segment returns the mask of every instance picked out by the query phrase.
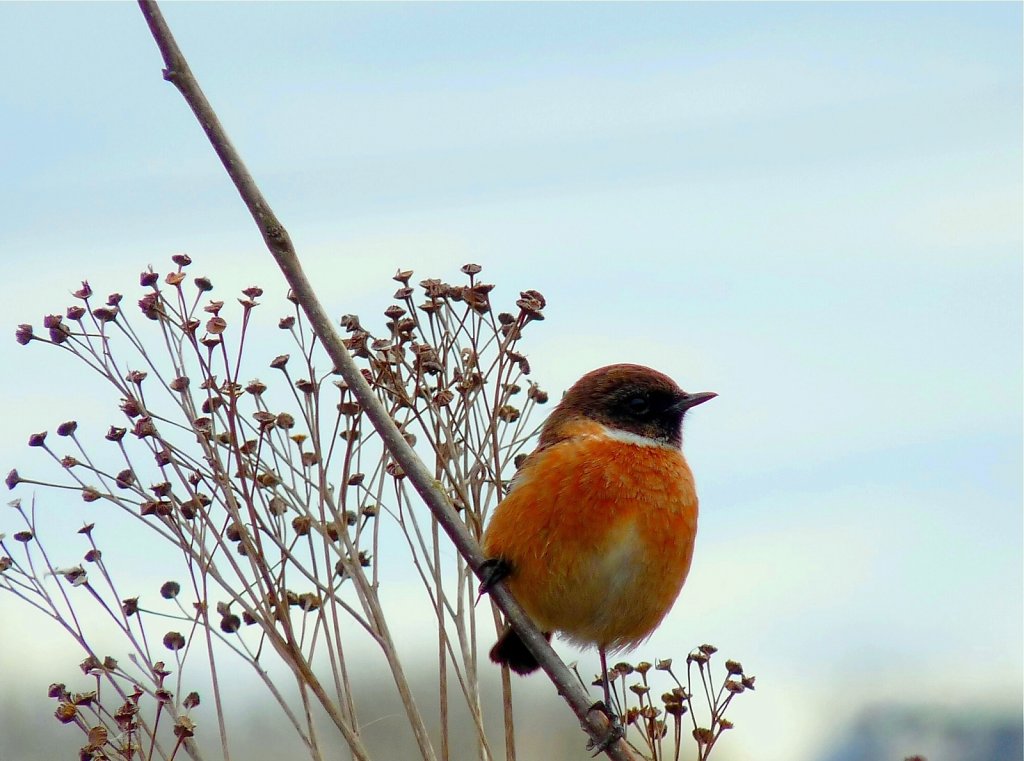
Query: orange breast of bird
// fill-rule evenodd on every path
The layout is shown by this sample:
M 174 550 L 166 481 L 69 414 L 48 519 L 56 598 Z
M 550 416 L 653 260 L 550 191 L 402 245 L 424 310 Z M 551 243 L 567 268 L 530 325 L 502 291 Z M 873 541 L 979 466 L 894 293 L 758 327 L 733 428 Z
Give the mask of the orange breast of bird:
M 566 437 L 532 454 L 515 477 L 512 489 L 496 509 L 484 537 L 484 554 L 505 559 L 512 568 L 506 584 L 542 631 L 559 631 L 573 642 L 615 650 L 633 647 L 648 637 L 672 606 L 684 582 L 691 563 L 698 516 L 698 502 L 691 472 L 679 448 L 610 430 L 593 421 L 576 420 L 561 433 Z

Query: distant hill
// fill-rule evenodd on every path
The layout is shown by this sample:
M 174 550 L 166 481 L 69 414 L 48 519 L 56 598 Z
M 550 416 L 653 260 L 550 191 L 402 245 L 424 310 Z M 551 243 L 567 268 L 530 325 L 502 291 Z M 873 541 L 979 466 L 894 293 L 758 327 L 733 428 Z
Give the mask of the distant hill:
M 972 710 L 956 711 L 946 708 L 879 706 L 863 713 L 831 750 L 821 757 L 821 761 L 899 761 L 917 755 L 929 761 L 1020 761 L 1024 756 L 1024 724 L 1020 715 L 981 713 Z

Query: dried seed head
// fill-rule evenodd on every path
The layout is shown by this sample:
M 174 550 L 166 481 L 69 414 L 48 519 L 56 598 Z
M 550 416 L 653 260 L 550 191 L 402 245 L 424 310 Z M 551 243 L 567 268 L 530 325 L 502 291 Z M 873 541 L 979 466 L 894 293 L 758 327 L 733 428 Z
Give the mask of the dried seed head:
M 240 617 L 234 614 L 230 614 L 223 616 L 220 622 L 220 629 L 226 633 L 236 633 L 241 627 L 241 621 Z
M 480 314 L 485 314 L 490 311 L 489 299 L 485 293 L 481 293 L 473 288 L 466 287 L 459 291 L 457 300 L 464 301 L 471 309 Z
M 186 641 L 184 637 L 181 633 L 174 631 L 170 631 L 165 634 L 163 638 L 163 643 L 166 648 L 172 651 L 177 651 L 185 647 Z
M 324 530 L 326 534 L 331 541 L 336 541 L 340 538 L 340 533 L 338 525 L 336 521 L 331 521 L 324 524 Z
M 158 292 L 152 292 L 144 296 L 138 301 L 138 305 L 144 316 L 151 320 L 158 320 L 163 313 L 163 310 L 160 297 Z
M 160 595 L 165 599 L 173 599 L 177 597 L 180 592 L 180 584 L 175 581 L 167 581 L 160 587 Z
M 708 644 L 704 644 L 698 647 L 700 652 L 708 656 L 710 656 L 717 652 L 718 648 L 712 645 Z
M 743 669 L 742 665 L 738 662 L 733 660 L 728 660 L 724 663 L 728 674 L 733 675 L 743 675 Z
M 51 683 L 47 692 L 47 696 L 51 698 L 66 699 L 68 692 L 64 683 Z
M 178 253 L 171 256 L 172 262 L 180 267 L 186 267 L 192 263 L 192 259 L 188 254 L 184 253 Z
M 133 430 L 133 435 L 141 439 L 157 435 L 157 429 L 151 417 L 147 416 L 143 416 L 138 419 L 135 424 Z
M 270 364 L 270 367 L 274 369 L 283 369 L 286 365 L 290 357 L 291 356 L 287 354 L 277 356 Z
M 5 480 L 6 485 L 9 490 L 14 489 L 22 480 L 17 470 L 13 468 L 8 474 Z
M 58 426 L 56 430 L 58 435 L 64 437 L 73 435 L 77 429 L 78 425 L 76 421 L 66 421 Z
M 94 318 L 103 323 L 114 321 L 120 311 L 115 307 L 100 307 L 93 310 L 92 314 Z
M 138 602 L 138 597 L 132 597 L 122 600 L 121 610 L 126 617 L 129 617 L 137 614 L 139 609 Z
M 172 390 L 176 392 L 180 392 L 185 391 L 189 387 L 190 381 L 187 376 L 178 376 L 171 381 L 169 385 Z
M 214 412 L 223 405 L 223 400 L 219 397 L 209 397 L 204 400 L 201 406 L 201 411 L 208 414 Z
M 296 534 L 300 536 L 305 536 L 309 534 L 312 521 L 308 516 L 296 516 L 292 521 L 292 527 Z
M 227 326 L 227 322 L 223 317 L 216 316 L 207 321 L 206 328 L 207 332 L 214 335 L 219 335 L 223 333 Z
M 33 539 L 34 535 L 32 531 L 28 530 L 24 530 L 13 533 L 13 538 L 17 541 L 21 543 L 28 543 Z
M 211 280 L 207 277 L 201 276 L 194 279 L 194 284 L 200 292 L 208 292 L 212 290 L 213 286 Z
M 186 276 L 184 272 L 174 272 L 166 274 L 165 278 L 165 283 L 172 286 L 177 287 L 185 280 Z
M 71 320 L 80 321 L 86 312 L 85 308 L 76 304 L 75 306 L 69 306 L 66 311 L 66 317 Z
M 122 398 L 119 406 L 122 412 L 129 418 L 135 418 L 142 414 L 142 409 L 140 404 L 136 399 L 128 397 L 130 398 Z
M 477 274 L 483 269 L 480 265 L 471 263 L 467 263 L 461 267 L 461 271 L 465 274 L 472 276 Z
M 127 430 L 126 428 L 111 426 L 105 436 L 108 441 L 117 442 L 121 441 L 126 434 Z
M 519 419 L 521 413 L 518 409 L 511 405 L 504 405 L 498 409 L 497 416 L 503 421 L 507 423 L 514 422 Z
M 686 713 L 688 709 L 683 703 L 676 701 L 671 701 L 664 704 L 664 709 L 667 714 L 677 718 L 680 717 Z
M 81 494 L 83 501 L 88 502 L 93 502 L 99 500 L 101 496 L 100 492 L 95 488 L 90 486 L 82 487 Z
M 34 433 L 29 436 L 28 443 L 29 447 L 41 447 L 45 446 L 45 440 L 48 432 L 42 431 L 44 432 Z
M 338 412 L 346 417 L 350 417 L 359 414 L 362 410 L 361 404 L 354 402 L 342 402 L 337 405 Z
M 280 319 L 278 325 L 280 329 L 286 330 L 291 329 L 294 325 L 296 320 L 294 316 L 287 316 Z
M 184 708 L 191 709 L 200 705 L 200 696 L 196 691 L 191 692 L 184 698 L 183 703 Z
M 79 289 L 73 292 L 73 296 L 80 299 L 85 300 L 91 297 L 93 293 L 93 291 L 88 281 L 82 281 L 82 287 Z
M 15 334 L 17 342 L 22 345 L 26 345 L 35 338 L 32 325 L 28 324 L 19 324 Z
M 540 389 L 537 383 L 531 382 L 530 381 L 527 393 L 528 398 L 533 400 L 537 404 L 545 404 L 549 399 L 548 393 Z
M 66 325 L 61 322 L 48 329 L 50 341 L 56 344 L 62 344 L 66 342 L 71 333 L 70 329 Z
M 269 471 L 265 471 L 259 475 L 256 480 L 258 485 L 264 488 L 270 488 L 279 484 L 280 484 L 280 480 L 277 475 Z
M 654 669 L 659 670 L 667 671 L 671 670 L 673 659 L 669 658 L 667 659 L 657 660 L 656 659 Z
M 245 387 L 246 391 L 254 396 L 258 397 L 267 390 L 267 386 L 258 380 L 253 380 Z
M 410 279 L 413 274 L 413 270 L 403 270 L 399 269 L 393 277 L 393 281 L 394 280 L 403 284 L 407 286 Z
M 692 736 L 699 745 L 706 745 L 711 743 L 714 739 L 714 733 L 707 728 L 697 727 L 692 732 Z
M 77 707 L 71 703 L 65 702 L 61 702 L 58 706 L 54 714 L 56 719 L 63 724 L 67 724 L 74 721 L 78 713 Z

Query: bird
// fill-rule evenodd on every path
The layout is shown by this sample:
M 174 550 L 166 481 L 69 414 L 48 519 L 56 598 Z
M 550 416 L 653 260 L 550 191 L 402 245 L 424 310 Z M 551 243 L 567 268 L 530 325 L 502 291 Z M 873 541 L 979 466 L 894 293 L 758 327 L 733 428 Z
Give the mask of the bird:
M 597 646 L 604 678 L 605 703 L 611 719 L 607 661 L 608 654 L 631 649 L 647 639 L 671 609 L 688 575 L 693 555 L 698 518 L 698 499 L 692 473 L 682 453 L 682 423 L 685 412 L 717 396 L 714 392 L 686 393 L 668 375 L 637 364 L 614 364 L 591 371 L 572 385 L 542 426 L 538 444 L 517 469 L 506 494 L 495 509 L 483 535 L 482 593 L 501 579 L 549 642 L 555 631 L 577 647 Z M 489 653 L 491 660 L 525 676 L 540 666 L 514 629 L 507 627 Z

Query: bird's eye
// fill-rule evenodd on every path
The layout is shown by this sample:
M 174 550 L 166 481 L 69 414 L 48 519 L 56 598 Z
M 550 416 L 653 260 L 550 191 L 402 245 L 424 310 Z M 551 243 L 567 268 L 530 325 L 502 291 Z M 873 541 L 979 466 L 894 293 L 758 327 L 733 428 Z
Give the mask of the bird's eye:
M 649 410 L 649 402 L 647 398 L 643 396 L 632 396 L 626 402 L 626 408 L 630 414 L 637 415 L 641 415 L 646 414 Z

